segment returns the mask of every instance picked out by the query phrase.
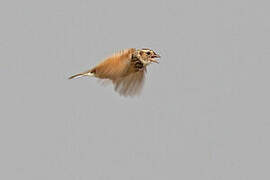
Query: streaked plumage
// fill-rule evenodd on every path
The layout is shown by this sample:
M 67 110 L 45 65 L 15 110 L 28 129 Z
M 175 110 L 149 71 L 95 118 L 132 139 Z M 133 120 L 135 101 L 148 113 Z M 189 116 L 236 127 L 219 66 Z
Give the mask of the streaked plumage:
M 154 58 L 159 58 L 160 56 L 156 54 L 153 50 L 147 49 L 140 49 L 136 50 L 134 47 L 129 49 L 123 50 L 105 59 L 101 63 L 89 70 L 72 76 L 68 79 L 78 78 L 84 76 L 93 76 L 100 79 L 107 79 L 111 80 L 114 85 L 114 89 L 121 95 L 126 96 L 131 96 L 138 95 L 143 87 L 144 79 L 146 71 L 146 66 L 153 62 L 158 63 Z

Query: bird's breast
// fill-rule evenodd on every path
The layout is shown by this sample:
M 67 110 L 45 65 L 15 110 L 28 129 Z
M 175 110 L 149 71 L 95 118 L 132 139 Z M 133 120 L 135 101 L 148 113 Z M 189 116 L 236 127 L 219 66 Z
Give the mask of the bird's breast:
M 131 61 L 131 66 L 135 69 L 139 70 L 143 68 L 144 66 L 143 62 L 137 57 L 136 56 L 132 56 Z
M 144 65 L 140 60 L 140 59 L 135 56 L 132 56 L 131 60 L 130 61 L 130 65 L 126 72 L 126 73 L 123 74 L 123 76 L 127 76 L 133 73 L 135 73 L 141 70 L 143 70 L 144 66 Z

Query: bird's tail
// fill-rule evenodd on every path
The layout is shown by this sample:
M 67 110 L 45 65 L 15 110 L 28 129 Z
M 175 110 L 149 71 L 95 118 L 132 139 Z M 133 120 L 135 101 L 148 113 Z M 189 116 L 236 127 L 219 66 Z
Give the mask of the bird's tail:
M 76 74 L 68 78 L 71 79 L 78 78 L 86 76 L 94 76 L 94 74 L 90 72 L 86 72 L 82 73 Z

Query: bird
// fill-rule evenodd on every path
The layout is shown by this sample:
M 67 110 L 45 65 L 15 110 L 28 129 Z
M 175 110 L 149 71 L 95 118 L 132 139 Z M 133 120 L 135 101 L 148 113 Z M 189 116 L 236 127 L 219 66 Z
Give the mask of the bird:
M 83 77 L 88 76 L 94 77 L 103 80 L 107 80 L 111 81 L 114 87 L 114 90 L 122 96 L 131 96 L 139 95 L 142 89 L 145 79 L 145 75 L 147 71 L 146 67 L 152 63 L 160 63 L 155 59 L 162 57 L 152 50 L 147 48 L 138 49 L 134 48 L 127 48 L 129 49 L 124 49 L 106 58 L 97 65 L 91 69 L 74 75 L 68 78 L 71 79 Z

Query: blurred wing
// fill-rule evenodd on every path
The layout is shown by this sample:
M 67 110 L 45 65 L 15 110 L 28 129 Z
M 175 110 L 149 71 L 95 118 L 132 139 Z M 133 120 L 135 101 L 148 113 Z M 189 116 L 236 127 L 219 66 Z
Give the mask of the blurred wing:
M 145 68 L 144 70 L 133 73 L 125 77 L 121 78 L 118 79 L 113 81 L 115 91 L 119 93 L 120 95 L 127 96 L 132 96 L 139 95 L 142 89 L 144 83 L 145 75 Z
M 114 80 L 122 76 L 128 69 L 132 55 L 136 50 L 134 48 L 130 48 L 119 52 L 109 57 L 102 62 L 98 65 L 89 71 L 92 73 L 97 77 L 103 79 L 109 79 Z

